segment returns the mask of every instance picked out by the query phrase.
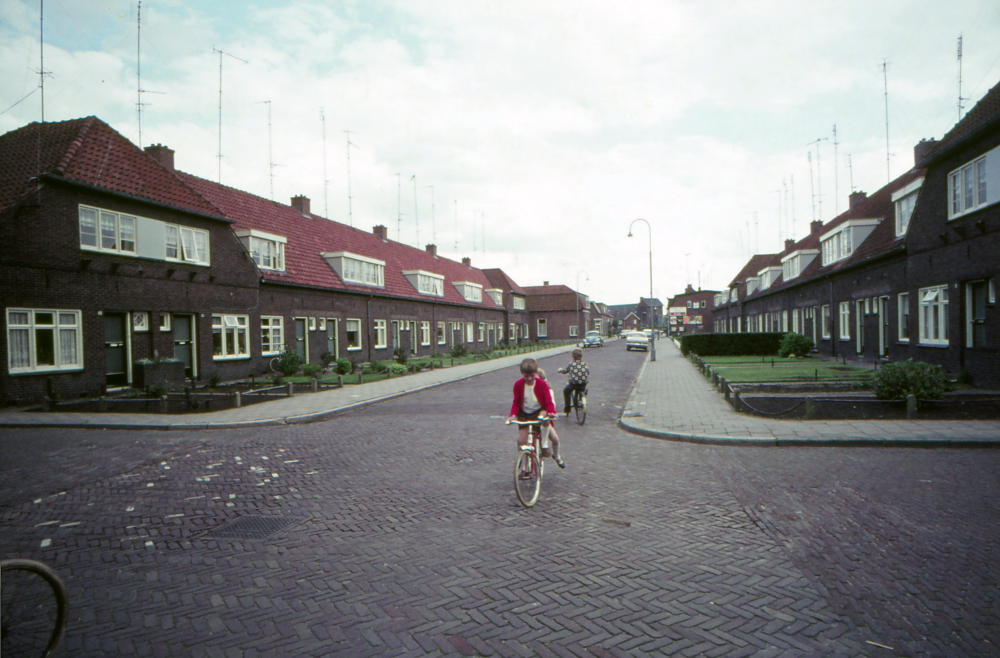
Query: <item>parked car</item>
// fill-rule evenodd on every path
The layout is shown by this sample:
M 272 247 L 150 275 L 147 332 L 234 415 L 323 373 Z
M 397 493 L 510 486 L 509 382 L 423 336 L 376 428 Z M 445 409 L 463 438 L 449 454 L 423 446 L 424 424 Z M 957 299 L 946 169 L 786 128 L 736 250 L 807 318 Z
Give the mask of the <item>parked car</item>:
M 582 342 L 582 347 L 603 347 L 603 338 L 598 331 L 587 331 Z
M 636 331 L 628 334 L 626 338 L 626 349 L 627 351 L 635 349 L 638 350 L 648 351 L 649 347 L 649 337 L 643 332 Z

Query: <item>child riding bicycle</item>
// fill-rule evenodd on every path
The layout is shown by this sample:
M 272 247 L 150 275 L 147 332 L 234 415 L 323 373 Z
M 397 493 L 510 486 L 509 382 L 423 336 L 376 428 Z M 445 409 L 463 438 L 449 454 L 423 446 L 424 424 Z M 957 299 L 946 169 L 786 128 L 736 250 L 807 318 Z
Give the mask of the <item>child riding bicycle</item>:
M 564 413 L 568 416 L 571 410 L 571 398 L 573 391 L 586 392 L 589 376 L 589 367 L 586 362 L 582 360 L 582 349 L 575 349 L 571 352 L 573 361 L 564 368 L 558 370 L 559 373 L 569 374 L 569 382 L 564 389 Z
M 508 420 L 517 420 L 521 422 L 539 420 L 543 430 L 543 436 L 548 430 L 548 438 L 552 443 L 552 456 L 561 469 L 566 467 L 559 455 L 559 438 L 552 429 L 551 422 L 557 416 L 551 389 L 544 379 L 538 376 L 540 370 L 535 359 L 527 358 L 522 361 L 520 368 L 522 378 L 516 381 L 513 388 L 513 401 Z M 528 444 L 528 427 L 525 425 L 518 428 L 518 444 L 523 446 Z

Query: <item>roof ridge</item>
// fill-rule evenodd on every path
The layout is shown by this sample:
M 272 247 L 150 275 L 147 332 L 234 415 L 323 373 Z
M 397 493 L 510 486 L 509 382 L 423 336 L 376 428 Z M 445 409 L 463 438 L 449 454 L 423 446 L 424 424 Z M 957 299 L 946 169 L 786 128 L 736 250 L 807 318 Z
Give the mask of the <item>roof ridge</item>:
M 86 136 L 97 120 L 95 116 L 91 115 L 84 119 L 75 139 L 71 142 L 64 155 L 56 165 L 53 171 L 63 176 L 71 161 L 83 144 Z

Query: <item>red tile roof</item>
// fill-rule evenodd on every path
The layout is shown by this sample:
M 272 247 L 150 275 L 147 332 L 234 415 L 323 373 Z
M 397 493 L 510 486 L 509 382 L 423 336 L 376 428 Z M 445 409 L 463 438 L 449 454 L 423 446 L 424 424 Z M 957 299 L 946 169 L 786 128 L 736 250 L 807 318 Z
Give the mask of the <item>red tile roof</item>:
M 931 158 L 941 155 L 954 145 L 984 126 L 1000 121 L 1000 83 L 991 88 L 986 94 L 938 143 L 931 154 Z
M 482 270 L 484 274 L 491 283 L 493 287 L 503 290 L 509 290 L 514 293 L 522 295 L 526 294 L 523 289 L 506 274 L 502 269 L 496 268 L 490 268 Z
M 34 175 L 49 174 L 67 180 L 132 196 L 204 215 L 219 217 L 219 211 L 184 184 L 174 175 L 101 120 L 94 116 L 54 123 L 33 123 L 0 136 L 0 211 L 14 203 L 35 186 L 30 180 Z
M 554 311 L 584 309 L 588 309 L 588 303 L 584 295 L 580 295 L 565 285 L 550 285 L 546 286 L 530 286 L 524 287 L 524 291 L 527 296 L 527 306 L 529 311 Z
M 285 271 L 260 270 L 266 282 L 313 287 L 330 290 L 381 295 L 486 308 L 501 308 L 484 291 L 482 303 L 466 301 L 452 283 L 471 282 L 482 286 L 484 290 L 494 287 L 481 270 L 390 240 L 383 240 L 372 232 L 353 228 L 312 214 L 305 216 L 295 208 L 179 171 L 178 178 L 221 210 L 224 216 L 234 221 L 235 231 L 252 229 L 281 236 L 287 239 L 285 247 Z M 385 288 L 344 282 L 320 254 L 344 251 L 385 262 Z M 411 270 L 420 270 L 444 276 L 444 297 L 420 294 L 401 272 Z

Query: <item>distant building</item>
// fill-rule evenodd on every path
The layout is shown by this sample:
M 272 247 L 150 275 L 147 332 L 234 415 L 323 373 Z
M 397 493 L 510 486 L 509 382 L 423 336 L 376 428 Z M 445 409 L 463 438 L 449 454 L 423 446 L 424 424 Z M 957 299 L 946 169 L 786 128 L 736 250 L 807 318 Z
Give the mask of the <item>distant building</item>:
M 669 331 L 673 334 L 712 333 L 713 329 L 713 318 L 714 300 L 719 291 L 709 290 L 695 290 L 689 283 L 683 294 L 670 298 L 669 303 L 670 309 L 683 309 L 683 313 L 670 312 L 669 325 Z

